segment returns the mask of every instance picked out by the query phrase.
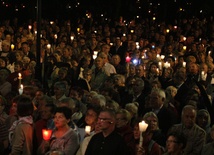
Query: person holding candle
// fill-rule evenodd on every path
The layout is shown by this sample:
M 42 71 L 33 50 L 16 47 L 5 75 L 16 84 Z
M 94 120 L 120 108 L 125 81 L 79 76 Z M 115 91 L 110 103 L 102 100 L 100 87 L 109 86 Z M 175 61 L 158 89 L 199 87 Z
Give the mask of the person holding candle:
M 114 111 L 109 109 L 102 110 L 98 117 L 98 121 L 97 124 L 100 125 L 101 132 L 94 135 L 91 139 L 86 150 L 86 151 L 85 155 L 120 155 L 126 155 L 130 154 L 124 140 L 123 139 L 115 130 L 116 119 L 116 115 Z
M 140 131 L 139 127 L 140 125 L 139 121 L 138 119 L 135 123 L 133 130 L 133 138 L 135 142 L 135 147 L 134 154 L 137 155 L 148 155 L 146 154 L 155 155 L 161 155 L 161 150 L 158 144 L 148 136 Z M 140 146 L 139 141 L 140 143 L 140 137 L 141 135 L 139 134 L 144 134 L 142 135 L 143 137 L 143 145 Z
M 75 155 L 76 152 L 79 147 L 79 139 L 77 134 L 73 129 L 69 127 L 68 123 L 70 122 L 71 111 L 69 108 L 65 107 L 58 107 L 55 112 L 54 119 L 54 123 L 56 128 L 52 131 L 52 134 L 50 140 L 44 140 L 38 149 L 38 155 L 41 155 L 49 153 L 47 152 L 51 153 L 53 151 L 60 151 L 64 153 L 66 155 Z

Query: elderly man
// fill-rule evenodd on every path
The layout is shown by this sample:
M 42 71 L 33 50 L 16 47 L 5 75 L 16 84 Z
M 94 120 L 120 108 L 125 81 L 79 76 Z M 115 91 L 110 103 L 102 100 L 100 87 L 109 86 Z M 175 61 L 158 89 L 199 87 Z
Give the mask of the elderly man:
M 152 111 L 157 115 L 159 123 L 159 127 L 165 135 L 167 133 L 170 127 L 176 123 L 177 119 L 175 114 L 169 109 L 164 106 L 164 103 L 166 96 L 164 91 L 160 89 L 153 89 L 149 97 L 149 108 L 148 108 L 144 111 L 149 112 L 147 111 Z
M 93 136 L 88 145 L 85 155 L 126 155 L 130 154 L 124 140 L 123 139 L 120 135 L 116 133 L 115 129 L 116 117 L 115 112 L 109 109 L 107 110 L 105 110 L 100 113 L 98 119 L 98 125 L 99 125 L 102 132 L 98 133 L 97 134 Z
M 96 68 L 92 69 L 92 75 L 91 79 L 90 84 L 92 90 L 98 90 L 102 87 L 104 82 L 107 78 L 107 76 L 105 72 L 103 66 L 104 68 L 104 62 L 102 58 L 101 57 L 97 57 L 95 60 L 95 67 Z
M 195 107 L 194 107 L 191 105 L 187 105 L 183 108 L 182 113 L 182 122 L 183 123 L 174 125 L 169 131 L 169 133 L 174 132 L 183 133 L 187 139 L 187 143 L 186 147 L 184 151 L 184 155 L 198 155 L 200 154 L 204 144 L 205 144 L 206 138 L 206 134 L 204 130 L 197 125 L 196 126 L 195 120 L 196 122 L 196 117 L 197 113 Z

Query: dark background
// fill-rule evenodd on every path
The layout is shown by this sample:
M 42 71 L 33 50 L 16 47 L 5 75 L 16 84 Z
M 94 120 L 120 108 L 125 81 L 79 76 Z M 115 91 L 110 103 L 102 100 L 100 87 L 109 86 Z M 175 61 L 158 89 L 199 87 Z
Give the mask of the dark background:
M 104 14 L 104 17 L 117 18 L 122 15 L 126 19 L 130 19 L 138 15 L 142 18 L 146 18 L 155 16 L 157 20 L 163 20 L 171 22 L 173 18 L 183 18 L 195 16 L 201 18 L 212 15 L 214 14 L 214 10 L 213 8 L 214 4 L 214 0 L 41 0 L 42 6 L 42 18 L 51 20 L 56 18 L 60 20 L 63 19 L 77 20 L 79 18 L 85 16 L 86 12 L 91 12 L 93 17 L 96 18 L 102 14 Z M 23 21 L 30 19 L 36 20 L 36 8 L 37 0 L 1 0 L 0 9 L 0 20 L 7 19 L 12 19 L 17 16 L 21 21 Z M 179 11 L 181 7 L 185 11 Z M 150 10 L 150 13 L 147 12 Z M 202 10 L 202 12 L 199 11 Z

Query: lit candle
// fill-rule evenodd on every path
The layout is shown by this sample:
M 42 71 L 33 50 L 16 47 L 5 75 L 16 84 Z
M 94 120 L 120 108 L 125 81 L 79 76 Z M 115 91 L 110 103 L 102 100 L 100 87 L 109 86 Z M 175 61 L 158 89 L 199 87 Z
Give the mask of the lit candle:
M 201 71 L 201 75 L 204 76 L 205 74 L 205 72 L 203 71 Z
M 143 142 L 143 138 L 142 133 L 145 132 L 148 126 L 148 124 L 143 121 L 139 123 L 140 137 L 139 147 L 140 146 L 142 146 Z
M 18 73 L 19 85 L 20 86 L 21 86 L 22 74 L 20 73 Z
M 166 32 L 169 33 L 171 31 L 168 29 L 166 29 Z
M 47 44 L 47 49 L 50 49 L 51 47 L 51 45 L 49 44 Z
M 159 76 L 159 68 L 156 69 L 157 73 L 157 76 Z
M 74 40 L 74 36 L 72 36 L 70 37 L 72 41 Z
M 139 129 L 141 132 L 145 132 L 148 126 L 147 122 L 146 124 L 145 121 L 141 121 L 143 122 L 139 122 Z
M 93 59 L 95 60 L 97 57 L 97 55 L 93 54 Z
M 165 57 L 165 55 L 161 55 L 161 56 L 162 61 Z
M 209 51 L 208 54 L 209 57 L 211 55 L 211 51 Z
M 23 91 L 23 85 L 21 84 L 19 89 L 18 92 L 19 90 L 19 95 L 22 95 Z
M 125 37 L 126 35 L 124 32 L 123 36 Z
M 126 62 L 128 63 L 132 60 L 131 59 L 128 55 L 126 58 Z
M 85 126 L 85 131 L 87 135 L 90 135 L 91 130 L 91 126 Z
M 57 39 L 57 34 L 56 35 L 55 33 L 54 38 Z
M 114 45 L 112 44 L 114 43 L 110 43 L 110 46 Z
M 11 44 L 11 50 L 14 50 L 15 46 L 14 44 Z
M 156 58 L 159 59 L 161 58 L 159 53 L 158 55 L 157 53 Z
M 52 21 L 50 21 L 51 26 L 54 22 Z
M 52 130 L 48 129 L 42 129 L 42 133 L 43 139 L 47 141 L 50 140 L 52 134 Z
M 185 46 L 183 46 L 183 50 L 186 50 L 188 48 Z
M 31 24 L 30 26 L 29 24 L 28 29 L 31 30 L 32 28 Z
M 183 37 L 183 41 L 186 41 L 186 37 Z
M 160 69 L 161 71 L 162 69 L 162 62 L 159 62 L 158 65 Z
M 186 62 L 183 62 L 183 67 L 186 67 Z
M 98 51 L 94 51 L 94 54 L 97 55 L 98 53 Z
M 79 33 L 80 32 L 80 28 L 77 28 L 77 32 Z
M 134 30 L 131 30 L 131 33 L 134 33 Z

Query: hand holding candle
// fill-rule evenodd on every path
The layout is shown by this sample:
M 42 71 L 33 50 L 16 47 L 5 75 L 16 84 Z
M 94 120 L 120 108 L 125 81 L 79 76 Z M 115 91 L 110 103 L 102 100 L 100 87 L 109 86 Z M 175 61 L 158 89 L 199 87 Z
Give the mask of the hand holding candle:
M 42 133 L 43 139 L 47 141 L 50 140 L 52 134 L 52 130 L 48 129 L 42 129 Z
M 91 126 L 85 126 L 85 131 L 87 135 L 90 135 L 91 130 Z
M 145 121 L 143 121 L 139 123 L 140 137 L 139 147 L 140 146 L 142 146 L 143 142 L 143 138 L 142 133 L 145 132 L 148 126 L 147 122 L 146 124 Z

